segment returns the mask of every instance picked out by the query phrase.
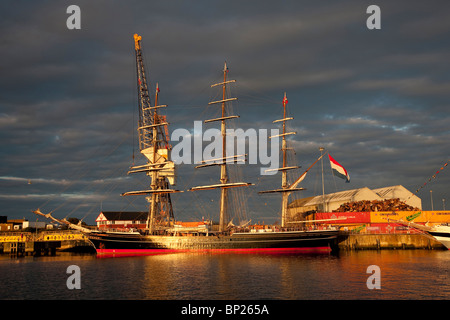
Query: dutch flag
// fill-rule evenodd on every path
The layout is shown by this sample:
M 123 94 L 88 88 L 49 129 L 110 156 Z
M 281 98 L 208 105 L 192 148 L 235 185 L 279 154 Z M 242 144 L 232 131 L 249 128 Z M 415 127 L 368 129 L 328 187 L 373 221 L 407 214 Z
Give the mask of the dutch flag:
M 344 167 L 341 165 L 333 158 L 328 154 L 329 156 L 330 164 L 334 175 L 344 179 L 347 181 L 345 182 L 350 182 L 350 178 L 349 175 Z

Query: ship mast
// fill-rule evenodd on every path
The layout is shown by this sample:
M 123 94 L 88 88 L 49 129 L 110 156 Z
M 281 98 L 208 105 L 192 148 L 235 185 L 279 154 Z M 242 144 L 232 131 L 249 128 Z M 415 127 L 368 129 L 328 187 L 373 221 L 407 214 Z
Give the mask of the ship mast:
M 139 145 L 140 152 L 144 155 L 147 161 L 145 165 L 132 166 L 128 173 L 137 173 L 144 172 L 151 177 L 150 189 L 123 193 L 122 196 L 137 195 L 148 195 L 147 200 L 149 203 L 149 212 L 146 227 L 150 234 L 163 228 L 170 226 L 174 219 L 170 193 L 181 192 L 181 191 L 170 189 L 168 184 L 175 185 L 175 168 L 174 164 L 170 159 L 170 150 L 171 148 L 167 131 L 168 124 L 165 119 L 165 116 L 160 115 L 158 111 L 160 108 L 167 107 L 167 105 L 158 105 L 159 85 L 156 86 L 155 99 L 154 105 L 152 106 L 147 83 L 147 79 L 142 55 L 141 42 L 141 37 L 136 34 L 134 36 L 138 87 L 139 115 L 138 125 Z
M 235 187 L 240 187 L 252 185 L 251 183 L 240 182 L 234 183 L 230 183 L 228 178 L 227 165 L 228 162 L 244 161 L 245 155 L 227 156 L 226 149 L 226 121 L 232 119 L 240 117 L 235 115 L 228 116 L 226 113 L 226 107 L 227 103 L 237 100 L 237 98 L 227 98 L 227 84 L 233 83 L 237 80 L 227 80 L 228 72 L 227 66 L 225 61 L 223 72 L 223 82 L 218 83 L 211 85 L 211 87 L 222 86 L 222 99 L 220 100 L 209 102 L 209 105 L 216 104 L 221 105 L 221 117 L 219 118 L 204 120 L 205 123 L 217 121 L 221 121 L 222 151 L 222 157 L 214 159 L 205 160 L 198 166 L 195 168 L 199 168 L 216 165 L 220 165 L 220 184 L 194 187 L 188 191 L 207 190 L 221 188 L 220 205 L 220 211 L 219 232 L 225 231 L 228 218 L 228 188 Z
M 286 121 L 294 119 L 291 117 L 287 117 L 287 112 L 286 108 L 288 101 L 285 93 L 284 92 L 283 105 L 283 118 L 278 120 L 273 121 L 273 123 L 282 122 L 282 133 L 278 135 L 271 136 L 270 139 L 282 137 L 282 144 L 281 148 L 282 154 L 282 167 L 273 169 L 265 170 L 270 171 L 274 170 L 282 172 L 282 178 L 281 189 L 269 190 L 265 191 L 261 191 L 258 193 L 282 193 L 281 216 L 281 227 L 285 227 L 286 225 L 287 216 L 288 198 L 291 192 L 305 190 L 304 188 L 295 188 L 301 180 L 303 180 L 305 173 L 291 185 L 288 184 L 287 177 L 287 171 L 290 170 L 299 168 L 299 166 L 287 166 L 287 160 L 286 153 L 289 149 L 287 146 L 286 136 L 296 134 L 296 132 L 286 132 Z

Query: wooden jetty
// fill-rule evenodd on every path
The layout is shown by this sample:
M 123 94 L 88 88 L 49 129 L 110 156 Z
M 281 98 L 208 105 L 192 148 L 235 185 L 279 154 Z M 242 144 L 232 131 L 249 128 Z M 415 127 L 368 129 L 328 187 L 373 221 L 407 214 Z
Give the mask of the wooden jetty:
M 7 254 L 14 256 L 19 256 L 32 255 L 36 256 L 45 255 L 53 255 L 58 251 L 65 251 L 76 250 L 81 248 L 88 249 L 91 245 L 89 241 L 85 235 L 79 232 L 65 231 L 47 232 L 36 233 L 26 232 L 6 232 L 0 235 L 0 253 Z

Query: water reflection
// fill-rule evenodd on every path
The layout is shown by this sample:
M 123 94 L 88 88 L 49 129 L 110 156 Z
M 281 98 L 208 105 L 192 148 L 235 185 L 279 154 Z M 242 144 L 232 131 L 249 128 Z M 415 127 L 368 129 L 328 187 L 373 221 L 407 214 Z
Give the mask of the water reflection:
M 146 257 L 144 261 L 146 265 L 144 280 L 146 284 L 143 296 L 147 299 L 278 299 L 286 300 L 305 299 L 446 299 L 450 298 L 448 272 L 448 261 L 450 257 L 447 251 L 375 251 L 343 252 L 339 256 L 325 255 L 312 256 L 292 255 L 223 255 L 201 254 L 176 254 Z M 381 290 L 371 290 L 367 288 L 366 282 L 369 276 L 366 268 L 371 265 L 378 265 L 381 271 Z
M 143 299 L 188 300 L 201 299 L 216 300 L 220 299 L 243 300 L 274 299 L 288 300 L 313 299 L 450 299 L 450 280 L 448 276 L 448 267 L 450 260 L 450 251 L 418 250 L 385 251 L 343 251 L 337 256 L 332 255 L 208 254 L 179 253 L 139 257 L 129 257 L 105 259 L 99 259 L 91 255 L 59 255 L 52 257 L 27 257 L 19 259 L 0 258 L 0 268 L 3 278 L 0 284 L 0 299 Z M 81 270 L 82 290 L 68 290 L 66 286 L 67 275 L 66 270 L 70 264 L 77 264 Z M 369 265 L 376 265 L 380 267 L 381 275 L 381 290 L 371 290 L 367 288 L 366 281 L 370 275 L 366 271 Z

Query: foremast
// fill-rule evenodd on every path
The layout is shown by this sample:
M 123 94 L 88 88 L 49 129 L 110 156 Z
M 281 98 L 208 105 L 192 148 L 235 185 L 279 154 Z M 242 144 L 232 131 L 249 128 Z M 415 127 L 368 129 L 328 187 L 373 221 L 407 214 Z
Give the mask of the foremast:
M 172 226 L 174 218 L 170 194 L 181 191 L 170 189 L 169 184 L 175 185 L 175 168 L 174 164 L 170 159 L 170 154 L 171 146 L 169 142 L 168 131 L 168 124 L 165 116 L 159 114 L 159 109 L 168 106 L 158 104 L 159 87 L 157 83 L 154 101 L 154 105 L 152 105 L 148 87 L 145 66 L 143 61 L 141 43 L 142 37 L 136 34 L 134 36 L 137 76 L 138 98 L 139 117 L 138 124 L 139 150 L 145 156 L 147 163 L 143 165 L 132 166 L 128 173 L 139 173 L 144 172 L 151 177 L 150 189 L 144 190 L 126 192 L 121 196 L 138 195 L 149 195 L 147 199 L 149 203 L 149 211 L 146 228 L 151 233 Z
M 282 122 L 282 133 L 278 135 L 270 136 L 269 139 L 282 137 L 282 141 L 281 151 L 282 155 L 282 167 L 273 169 L 265 170 L 268 171 L 273 171 L 271 170 L 281 171 L 282 174 L 281 189 L 270 190 L 264 191 L 260 191 L 259 193 L 282 193 L 281 214 L 281 227 L 286 227 L 287 221 L 287 215 L 288 199 L 291 192 L 306 190 L 303 188 L 297 188 L 298 183 L 303 179 L 306 172 L 298 179 L 294 183 L 290 185 L 287 180 L 287 171 L 290 170 L 299 168 L 299 166 L 288 166 L 287 161 L 287 150 L 290 150 L 287 146 L 286 136 L 296 134 L 296 132 L 287 132 L 286 127 L 286 121 L 293 120 L 293 117 L 287 117 L 287 112 L 286 108 L 288 101 L 285 93 L 284 92 L 283 105 L 283 118 L 272 122 L 275 123 Z
M 221 108 L 221 117 L 218 118 L 205 120 L 204 123 L 219 121 L 221 122 L 222 152 L 222 156 L 218 158 L 205 160 L 198 166 L 195 168 L 201 168 L 209 166 L 218 165 L 220 166 L 220 184 L 192 187 L 189 191 L 207 190 L 221 188 L 220 205 L 219 233 L 225 231 L 229 219 L 228 212 L 228 188 L 248 186 L 253 184 L 244 182 L 229 182 L 227 163 L 241 161 L 245 161 L 245 155 L 237 155 L 227 156 L 226 139 L 226 121 L 240 117 L 236 115 L 227 115 L 226 108 L 227 104 L 238 99 L 234 97 L 227 98 L 227 85 L 236 82 L 236 80 L 227 80 L 228 70 L 226 62 L 225 61 L 223 72 L 223 82 L 212 84 L 210 88 L 222 86 L 222 99 L 220 100 L 209 102 L 209 105 L 219 104 Z

